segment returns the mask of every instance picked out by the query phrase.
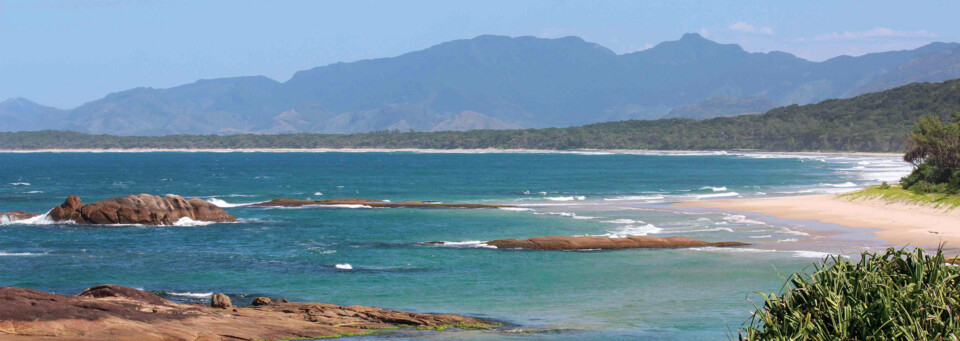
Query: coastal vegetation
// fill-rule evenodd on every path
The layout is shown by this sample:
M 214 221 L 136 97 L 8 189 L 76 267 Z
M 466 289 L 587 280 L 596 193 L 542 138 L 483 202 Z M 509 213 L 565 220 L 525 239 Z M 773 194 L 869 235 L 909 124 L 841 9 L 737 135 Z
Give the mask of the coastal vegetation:
M 916 193 L 912 191 L 903 189 L 900 185 L 894 184 L 890 185 L 882 185 L 870 186 L 858 191 L 841 194 L 838 197 L 850 200 L 882 200 L 886 202 L 908 204 L 943 209 L 952 209 L 960 207 L 960 195 L 945 193 Z
M 761 115 L 749 115 L 701 120 L 683 119 L 633 120 L 601 123 L 575 127 L 514 130 L 476 130 L 460 132 L 448 131 L 443 132 L 385 131 L 351 134 L 278 134 L 130 136 L 94 135 L 65 131 L 18 132 L 0 133 L 0 149 L 17 150 L 50 149 L 222 149 L 339 148 L 518 149 L 568 150 L 587 149 L 815 151 L 903 152 L 909 148 L 902 137 L 911 131 L 911 124 L 925 115 L 947 119 L 960 108 L 960 78 L 940 83 L 917 83 L 881 92 L 867 94 L 852 98 L 831 100 L 804 106 L 794 105 L 773 109 Z
M 918 121 L 907 139 L 908 150 L 904 156 L 904 160 L 916 166 L 912 173 L 901 180 L 902 186 L 918 194 L 929 193 L 938 193 L 957 194 L 960 190 L 960 113 L 953 113 L 953 123 L 944 124 L 938 116 L 925 116 Z
M 921 249 L 910 251 L 890 248 L 881 253 L 863 253 L 855 263 L 842 257 L 830 256 L 823 263 L 815 265 L 812 273 L 800 272 L 790 276 L 781 295 L 761 293 L 765 300 L 740 333 L 739 340 L 957 340 L 960 324 L 960 268 L 947 264 L 940 248 L 932 256 Z

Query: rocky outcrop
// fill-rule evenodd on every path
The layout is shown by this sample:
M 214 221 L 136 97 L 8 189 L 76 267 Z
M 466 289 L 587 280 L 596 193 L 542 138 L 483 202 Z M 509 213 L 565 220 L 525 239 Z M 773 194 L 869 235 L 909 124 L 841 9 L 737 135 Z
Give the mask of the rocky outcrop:
M 392 201 L 370 199 L 354 198 L 319 200 L 305 200 L 284 198 L 264 202 L 251 205 L 256 206 L 269 207 L 273 206 L 294 207 L 311 205 L 324 206 L 353 205 L 362 205 L 370 207 L 387 208 L 407 207 L 422 208 L 489 208 L 512 207 L 508 205 L 471 204 L 467 203 L 444 203 L 432 202 L 412 201 L 390 202 Z
M 210 306 L 214 308 L 220 308 L 224 309 L 229 308 L 233 306 L 231 299 L 227 295 L 220 293 L 212 294 Z
M 270 298 L 266 297 L 257 297 L 252 301 L 251 305 L 253 306 L 257 306 L 270 305 L 272 302 Z
M 330 337 L 342 335 L 371 333 L 371 330 L 404 327 L 435 329 L 454 327 L 487 328 L 496 323 L 457 315 L 413 313 L 360 306 L 341 306 L 319 303 L 295 303 L 278 300 L 255 307 L 237 307 L 222 309 L 193 304 L 176 304 L 144 291 L 115 285 L 101 285 L 88 289 L 76 296 L 68 296 L 15 287 L 0 287 L 0 339 L 47 340 L 73 339 L 92 340 L 269 340 Z
M 226 222 L 234 222 L 237 218 L 215 205 L 200 199 L 186 199 L 180 196 L 170 195 L 162 197 L 145 194 L 141 194 L 104 200 L 84 205 L 79 197 L 71 196 L 66 199 L 63 204 L 52 209 L 48 215 L 51 220 L 61 222 L 69 221 L 81 224 L 134 224 L 157 225 L 171 225 L 183 218 L 187 218 L 197 221 Z
M 494 246 L 500 249 L 560 250 L 588 250 L 597 249 L 606 250 L 640 248 L 673 248 L 696 247 L 719 247 L 744 246 L 750 244 L 737 242 L 709 242 L 683 237 L 670 237 L 664 238 L 645 236 L 634 236 L 622 238 L 616 238 L 593 236 L 551 236 L 531 238 L 525 240 L 509 239 L 495 240 L 486 242 L 487 245 Z
M 0 224 L 12 222 L 32 218 L 38 216 L 38 214 L 29 213 L 20 211 L 12 211 L 10 212 L 0 213 Z

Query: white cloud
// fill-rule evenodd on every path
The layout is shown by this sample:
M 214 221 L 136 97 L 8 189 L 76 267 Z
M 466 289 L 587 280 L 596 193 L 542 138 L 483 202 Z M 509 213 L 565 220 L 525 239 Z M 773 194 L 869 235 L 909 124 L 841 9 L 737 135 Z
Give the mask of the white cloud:
M 767 35 L 774 35 L 773 29 L 770 27 L 756 28 L 756 27 L 745 22 L 738 22 L 733 24 L 728 27 L 729 29 L 737 32 L 746 33 L 753 33 Z
M 813 38 L 814 41 L 858 40 L 868 40 L 878 38 L 936 38 L 936 34 L 924 30 L 910 31 L 900 31 L 882 27 L 878 27 L 871 30 L 865 31 L 845 31 L 841 33 L 835 32 L 819 35 Z

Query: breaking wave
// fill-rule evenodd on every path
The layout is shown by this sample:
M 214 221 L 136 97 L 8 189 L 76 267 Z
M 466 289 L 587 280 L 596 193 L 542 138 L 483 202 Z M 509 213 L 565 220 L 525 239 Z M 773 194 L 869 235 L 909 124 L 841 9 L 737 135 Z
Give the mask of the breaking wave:
M 832 184 L 824 183 L 818 184 L 821 186 L 833 187 L 838 188 L 846 188 L 857 187 L 859 186 L 854 183 L 850 182 L 844 182 L 846 183 L 838 184 Z
M 697 195 L 693 195 L 693 197 L 699 200 L 700 199 L 712 198 L 725 197 L 739 196 L 740 194 L 736 192 L 721 192 L 723 193 L 705 194 Z
M 177 221 L 172 224 L 172 226 L 189 227 L 200 226 L 204 226 L 214 224 L 217 222 L 207 221 L 199 221 L 192 219 L 188 217 L 182 217 Z
M 181 292 L 166 292 L 167 295 L 174 296 L 186 297 L 197 298 L 208 298 L 212 297 L 213 293 L 212 292 L 206 293 Z
M 646 224 L 644 225 L 626 225 L 616 229 L 608 232 L 605 236 L 616 238 L 621 238 L 633 236 L 644 236 L 650 234 L 654 234 L 664 232 L 661 228 L 657 227 L 652 224 Z
M 586 197 L 584 196 L 565 196 L 561 197 L 546 197 L 543 199 L 554 201 L 581 201 L 586 199 Z
M 229 208 L 247 206 L 259 203 L 260 202 L 234 204 L 230 203 L 229 203 L 221 199 L 217 198 L 214 197 L 207 200 L 207 202 L 209 202 L 221 208 Z
M 662 195 L 642 195 L 640 196 L 624 196 L 609 198 L 605 198 L 602 200 L 611 201 L 627 201 L 658 200 L 662 200 L 666 198 Z
M 522 207 L 501 207 L 498 209 L 502 210 L 511 211 L 534 211 L 534 209 Z
M 470 241 L 462 241 L 458 242 L 448 241 L 442 241 L 438 243 L 432 243 L 431 245 L 446 247 L 463 248 L 489 248 L 496 249 L 497 247 L 492 245 L 488 245 L 485 241 L 474 240 Z
M 47 255 L 47 253 L 40 253 L 20 252 L 6 252 L 0 251 L 0 256 L 38 256 Z

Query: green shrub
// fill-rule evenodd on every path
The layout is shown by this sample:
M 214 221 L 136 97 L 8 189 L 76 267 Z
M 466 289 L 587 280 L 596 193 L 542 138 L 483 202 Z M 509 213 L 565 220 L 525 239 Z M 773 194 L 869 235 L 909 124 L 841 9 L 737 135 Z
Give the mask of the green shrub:
M 882 253 L 863 253 L 856 263 L 832 256 L 815 266 L 812 274 L 798 273 L 791 276 L 788 283 L 792 288 L 781 296 L 762 294 L 765 300 L 763 307 L 757 309 L 745 328 L 740 333 L 739 340 L 957 340 L 960 330 L 960 268 L 946 264 L 941 249 L 931 256 L 920 249 L 909 251 L 890 248 Z
M 924 180 L 920 180 L 909 187 L 908 189 L 912 191 L 917 194 L 923 194 L 930 193 L 935 191 L 936 186 Z
M 879 189 L 889 189 L 892 187 L 885 181 L 883 181 L 879 187 Z

